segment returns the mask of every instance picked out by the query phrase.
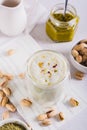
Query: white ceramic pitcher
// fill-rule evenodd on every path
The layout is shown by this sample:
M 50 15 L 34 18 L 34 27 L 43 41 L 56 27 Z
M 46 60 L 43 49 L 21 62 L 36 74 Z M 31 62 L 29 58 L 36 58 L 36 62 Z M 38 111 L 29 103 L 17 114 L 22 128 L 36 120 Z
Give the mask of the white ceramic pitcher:
M 20 34 L 25 28 L 27 21 L 27 16 L 24 8 L 23 1 L 24 0 L 0 0 L 0 31 L 5 34 L 9 36 L 14 36 Z

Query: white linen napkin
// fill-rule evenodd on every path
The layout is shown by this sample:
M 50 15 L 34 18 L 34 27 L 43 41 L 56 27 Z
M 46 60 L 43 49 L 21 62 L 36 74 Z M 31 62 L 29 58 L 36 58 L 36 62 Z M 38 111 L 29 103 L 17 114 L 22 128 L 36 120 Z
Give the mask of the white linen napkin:
M 39 50 L 41 50 L 40 46 L 36 43 L 32 37 L 28 35 L 23 35 L 22 33 L 22 35 L 2 45 L 1 49 L 0 58 L 0 70 L 4 71 L 5 72 L 10 73 L 14 75 L 14 80 L 10 82 L 10 85 L 9 85 L 12 91 L 12 96 L 9 98 L 16 107 L 18 111 L 21 115 L 26 121 L 27 123 L 31 125 L 31 127 L 35 130 L 56 130 L 70 119 L 77 114 L 82 110 L 87 107 L 87 102 L 83 95 L 82 97 L 81 95 L 81 91 L 76 89 L 73 85 L 75 86 L 75 85 L 72 79 L 71 81 L 71 85 L 68 86 L 67 91 L 69 93 L 65 93 L 64 99 L 56 105 L 58 112 L 63 112 L 65 116 L 65 120 L 63 121 L 58 121 L 56 118 L 52 119 L 53 124 L 47 127 L 40 126 L 39 122 L 35 121 L 37 116 L 45 111 L 42 107 L 35 102 L 33 100 L 33 104 L 30 108 L 22 107 L 20 105 L 20 101 L 21 99 L 29 97 L 32 101 L 32 98 L 29 87 L 32 87 L 31 83 L 25 79 L 21 79 L 18 77 L 19 73 L 25 72 L 25 68 L 27 59 L 35 52 Z M 69 105 L 68 102 L 71 97 L 72 97 L 78 100 L 80 104 L 78 107 L 74 107 L 74 108 Z M 6 51 L 10 49 L 15 49 L 16 51 L 14 55 L 10 56 L 6 56 Z M 79 85 L 78 83 L 77 85 Z
M 32 0 L 25 0 L 27 1 L 24 0 L 24 3 L 27 15 L 27 24 L 24 32 L 26 33 L 24 34 L 29 34 L 35 26 L 39 20 L 44 14 L 47 10 L 46 9 L 46 8 L 39 3 L 38 0 L 33 0 L 33 2 L 30 1 Z M 29 4 L 29 3 L 33 4 L 35 5 L 30 7 Z M 36 1 L 36 2 L 35 3 L 35 1 Z

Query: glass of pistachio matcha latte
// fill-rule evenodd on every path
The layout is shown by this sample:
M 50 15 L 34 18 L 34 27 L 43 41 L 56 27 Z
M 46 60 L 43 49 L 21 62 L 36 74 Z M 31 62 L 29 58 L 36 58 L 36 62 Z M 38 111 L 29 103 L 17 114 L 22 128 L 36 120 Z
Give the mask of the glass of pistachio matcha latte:
M 68 80 L 69 82 L 70 71 L 69 64 L 67 60 L 63 55 L 58 53 L 54 51 L 46 50 L 42 50 L 44 51 L 39 51 L 32 55 L 31 59 L 30 57 L 27 63 L 27 74 L 28 76 L 31 80 L 33 85 L 30 88 L 33 98 L 39 103 L 46 106 L 48 105 L 52 105 L 56 103 L 58 100 L 59 102 L 62 96 L 63 98 L 64 93 L 67 88 Z

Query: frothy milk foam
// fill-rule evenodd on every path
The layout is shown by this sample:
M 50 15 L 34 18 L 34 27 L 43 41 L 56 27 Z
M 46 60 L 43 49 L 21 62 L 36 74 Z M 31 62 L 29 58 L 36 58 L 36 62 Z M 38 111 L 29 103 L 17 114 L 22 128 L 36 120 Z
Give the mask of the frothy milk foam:
M 62 55 L 52 51 L 39 51 L 41 52 L 37 53 L 33 56 L 32 57 L 29 61 L 28 64 L 28 73 L 29 75 L 38 85 L 46 87 L 44 86 L 51 86 L 61 82 L 66 76 L 67 74 L 68 69 L 66 60 Z

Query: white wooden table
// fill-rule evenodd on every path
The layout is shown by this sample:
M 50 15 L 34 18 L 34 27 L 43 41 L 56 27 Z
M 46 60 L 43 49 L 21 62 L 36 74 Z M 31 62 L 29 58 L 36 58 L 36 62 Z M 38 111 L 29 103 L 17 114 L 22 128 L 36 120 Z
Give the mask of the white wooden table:
M 85 0 L 77 0 L 79 1 L 73 0 L 69 0 L 69 4 L 70 3 L 76 7 L 78 14 L 80 17 L 79 27 L 76 34 L 74 39 L 73 42 L 69 43 L 55 43 L 48 38 L 45 32 L 45 22 L 50 10 L 53 6 L 54 5 L 57 3 L 64 2 L 64 0 L 40 0 L 38 1 L 47 8 L 47 14 L 45 14 L 37 24 L 37 25 L 30 34 L 31 34 L 31 35 L 38 43 L 42 48 L 47 49 L 52 49 L 57 51 L 60 52 L 64 53 L 67 57 L 68 58 L 69 58 L 67 54 L 71 48 L 75 43 L 76 42 L 81 39 L 86 38 L 87 38 L 87 12 L 86 14 L 87 10 L 87 1 Z M 61 130 L 87 130 L 87 109 L 86 109 L 80 113 L 60 128 L 58 129 Z M 86 75 L 86 80 L 84 81 L 83 79 L 82 83 L 80 80 L 80 86 L 77 88 L 80 89 L 84 97 L 87 98 L 87 86 L 83 84 L 87 84 L 87 77 Z M 71 64 L 71 69 L 72 79 L 73 77 L 73 72 L 75 69 Z M 12 114 L 11 116 L 21 118 L 18 114 L 19 113 L 14 113 L 16 114 Z M 0 118 L 1 120 L 1 115 L 4 110 L 5 109 L 0 108 Z M 79 81 L 75 81 L 76 83 Z

